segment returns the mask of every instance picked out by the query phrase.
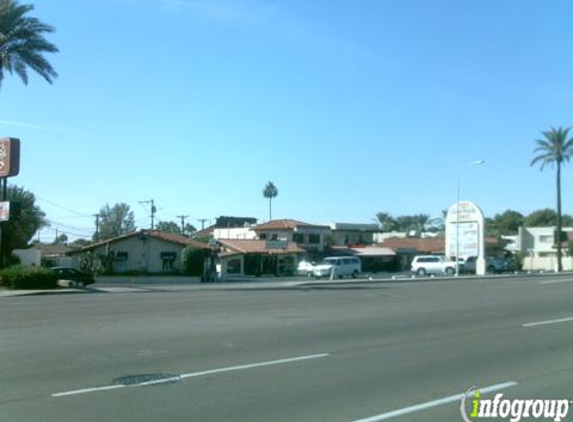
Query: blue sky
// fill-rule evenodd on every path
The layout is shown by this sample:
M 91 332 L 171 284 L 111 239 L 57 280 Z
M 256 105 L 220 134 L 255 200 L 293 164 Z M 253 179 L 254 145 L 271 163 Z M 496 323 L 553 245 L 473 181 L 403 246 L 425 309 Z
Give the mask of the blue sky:
M 135 212 L 138 227 L 148 227 L 149 217 L 138 201 L 155 199 L 159 220 L 173 220 L 179 214 L 190 215 L 190 222 L 222 215 L 255 216 L 262 221 L 268 219 L 268 205 L 260 193 L 269 179 L 279 187 L 272 217 L 314 221 L 371 222 L 378 210 L 398 215 L 424 212 L 436 216 L 455 201 L 456 177 L 465 163 L 484 158 L 486 164 L 465 169 L 461 179 L 462 198 L 475 201 L 489 217 L 510 207 L 523 213 L 555 205 L 554 171 L 530 168 L 534 139 L 551 126 L 572 126 L 573 4 L 569 1 L 347 0 L 280 1 L 238 0 L 37 0 L 34 15 L 58 28 L 50 38 L 62 51 L 49 57 L 60 76 L 52 86 L 34 76 L 26 88 L 17 78 L 6 78 L 0 90 L 0 133 L 22 139 L 21 174 L 11 181 L 33 191 L 54 225 L 42 233 L 43 241 L 54 237 L 54 228 L 75 235 L 92 233 L 95 213 L 106 203 L 127 202 Z M 563 172 L 564 211 L 573 213 L 573 168 L 571 164 Z

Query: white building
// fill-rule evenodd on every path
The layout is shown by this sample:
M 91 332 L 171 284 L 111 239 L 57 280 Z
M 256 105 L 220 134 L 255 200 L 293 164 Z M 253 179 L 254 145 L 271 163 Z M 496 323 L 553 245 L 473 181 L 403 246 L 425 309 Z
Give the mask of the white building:
M 379 226 L 376 224 L 335 223 L 327 223 L 323 225 L 331 228 L 331 234 L 327 238 L 327 243 L 336 246 L 359 245 L 370 245 L 374 243 L 374 236 L 380 232 Z
M 239 228 L 214 228 L 212 236 L 215 240 L 223 239 L 240 240 L 250 240 L 257 239 L 257 233 L 249 227 L 241 227 Z
M 523 270 L 544 270 L 549 271 L 556 270 L 557 266 L 557 251 L 555 241 L 556 226 L 550 227 L 520 227 L 518 235 L 517 244 L 519 250 L 524 255 L 523 264 Z M 567 245 L 563 244 L 562 255 L 562 264 L 564 270 L 573 270 L 573 258 L 568 255 Z M 569 234 L 573 233 L 573 228 L 569 227 L 561 229 Z

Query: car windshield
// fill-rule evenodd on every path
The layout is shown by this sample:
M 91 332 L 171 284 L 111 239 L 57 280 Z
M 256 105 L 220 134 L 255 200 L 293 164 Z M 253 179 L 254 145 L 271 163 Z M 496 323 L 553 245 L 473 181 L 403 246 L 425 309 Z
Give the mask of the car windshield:
M 330 259 L 325 259 L 320 262 L 320 265 L 336 265 L 338 261 Z
M 369 422 L 573 421 L 573 0 L 0 0 L 0 422 Z

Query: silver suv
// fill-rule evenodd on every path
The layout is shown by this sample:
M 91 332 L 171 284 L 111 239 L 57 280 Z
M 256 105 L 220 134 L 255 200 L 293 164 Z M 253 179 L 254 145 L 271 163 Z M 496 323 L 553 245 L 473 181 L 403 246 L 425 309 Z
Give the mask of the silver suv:
M 422 255 L 420 256 L 416 256 L 412 262 L 411 267 L 411 271 L 419 275 L 434 274 L 445 275 L 454 275 L 456 271 L 456 262 L 448 260 L 442 256 L 426 255 Z M 463 272 L 463 263 L 459 261 L 459 271 Z

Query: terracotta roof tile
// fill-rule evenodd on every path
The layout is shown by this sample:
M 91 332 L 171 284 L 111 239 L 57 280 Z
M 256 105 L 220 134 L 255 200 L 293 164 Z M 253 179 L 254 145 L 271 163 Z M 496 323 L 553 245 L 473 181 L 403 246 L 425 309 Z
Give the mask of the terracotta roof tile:
M 272 220 L 255 226 L 251 228 L 256 231 L 265 230 L 292 230 L 300 226 L 311 227 L 326 228 L 330 229 L 329 226 L 316 225 L 290 219 L 281 219 L 277 220 Z
M 286 249 L 275 248 L 271 249 L 266 249 L 267 241 L 263 240 L 226 239 L 220 239 L 218 242 L 224 247 L 233 251 L 244 253 L 273 254 L 282 254 L 303 253 L 307 252 L 294 243 L 288 241 Z M 222 252 L 226 254 L 230 252 Z
M 99 247 L 114 243 L 137 236 L 149 236 L 168 242 L 188 246 L 192 246 L 201 249 L 214 249 L 213 247 L 205 243 L 192 240 L 184 236 L 178 234 L 165 232 L 157 230 L 140 230 L 112 238 L 78 249 L 68 252 L 68 255 L 72 255 L 85 252 L 96 249 Z
M 443 253 L 445 250 L 445 238 L 399 238 L 395 237 L 387 239 L 378 246 L 389 248 L 397 252 L 401 250 L 409 249 L 421 253 Z

